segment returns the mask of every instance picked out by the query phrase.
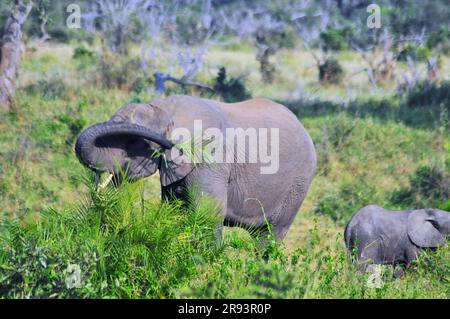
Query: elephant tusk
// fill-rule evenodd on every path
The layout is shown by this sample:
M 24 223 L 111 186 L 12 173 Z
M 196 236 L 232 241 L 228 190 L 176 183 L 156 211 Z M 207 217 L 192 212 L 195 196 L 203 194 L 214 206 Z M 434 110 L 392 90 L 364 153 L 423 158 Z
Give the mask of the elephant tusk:
M 114 175 L 111 172 L 106 179 L 99 185 L 99 189 L 102 189 L 106 187 L 111 181 Z

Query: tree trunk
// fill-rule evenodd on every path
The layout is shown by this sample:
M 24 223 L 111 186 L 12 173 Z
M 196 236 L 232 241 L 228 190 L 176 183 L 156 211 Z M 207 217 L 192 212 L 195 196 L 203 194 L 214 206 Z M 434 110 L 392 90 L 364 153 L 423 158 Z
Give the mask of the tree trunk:
M 16 0 L 12 11 L 6 21 L 3 33 L 0 61 L 0 110 L 5 111 L 10 111 L 16 88 L 16 83 L 20 61 L 21 51 L 22 27 L 33 5 L 33 1 Z

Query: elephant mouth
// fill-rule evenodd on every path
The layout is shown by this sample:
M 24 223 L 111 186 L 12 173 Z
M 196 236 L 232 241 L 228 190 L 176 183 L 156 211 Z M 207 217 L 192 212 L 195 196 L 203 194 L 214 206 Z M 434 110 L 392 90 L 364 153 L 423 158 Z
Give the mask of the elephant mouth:
M 144 177 L 152 175 L 158 168 L 160 160 L 155 154 L 154 149 L 169 149 L 173 147 L 173 143 L 169 140 L 146 127 L 130 123 L 117 123 L 109 121 L 104 123 L 96 124 L 83 131 L 78 138 L 75 147 L 75 151 L 80 161 L 87 167 L 95 172 L 99 175 L 102 172 L 108 172 L 112 174 L 114 183 L 120 185 L 124 178 L 131 181 Z

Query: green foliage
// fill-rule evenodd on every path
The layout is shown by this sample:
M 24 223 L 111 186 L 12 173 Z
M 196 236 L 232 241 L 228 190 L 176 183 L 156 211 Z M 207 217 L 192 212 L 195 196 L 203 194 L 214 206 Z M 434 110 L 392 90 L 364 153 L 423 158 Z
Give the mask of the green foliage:
M 450 200 L 446 200 L 448 201 L 441 203 L 443 204 L 437 205 L 437 208 L 442 210 L 449 211 L 450 213 Z
M 83 46 L 79 46 L 81 47 L 76 47 L 74 51 L 73 49 L 73 54 L 72 58 L 77 59 L 92 58 L 94 55 L 94 53 Z
M 448 110 L 450 110 L 450 81 L 445 81 L 440 84 L 434 83 L 430 84 L 426 82 L 421 82 L 416 85 L 413 91 L 410 92 L 407 98 L 407 104 L 412 107 L 427 107 L 433 105 L 442 105 Z
M 85 68 L 86 66 L 91 64 L 94 62 L 95 58 L 94 52 L 93 52 L 89 50 L 85 47 L 84 46 L 80 46 L 75 48 L 72 57 L 75 60 L 79 63 L 81 68 Z
M 60 116 L 58 120 L 63 123 L 68 127 L 69 131 L 66 141 L 67 144 L 72 146 L 84 127 L 87 125 L 87 120 L 85 114 L 84 116 L 84 111 L 87 106 L 85 102 L 81 101 L 78 105 L 77 111 L 72 111 L 65 113 Z
M 220 256 L 221 247 L 216 244 L 215 232 L 217 221 L 212 202 L 204 201 L 196 208 L 183 207 L 181 203 L 161 204 L 144 201 L 140 196 L 140 183 L 122 185 L 120 191 L 111 187 L 97 191 L 92 175 L 86 182 L 89 189 L 89 197 L 77 207 L 60 213 L 49 209 L 37 224 L 23 226 L 17 221 L 5 221 L 1 223 L 0 252 L 0 297 L 57 298 L 69 297 L 84 298 L 99 296 L 106 297 L 145 298 L 171 297 L 174 289 L 190 280 L 195 279 L 202 264 L 209 263 Z M 79 269 L 79 274 L 68 274 L 70 268 Z M 74 286 L 68 281 L 73 280 L 79 283 Z
M 320 38 L 322 46 L 325 51 L 340 51 L 348 49 L 348 44 L 353 33 L 353 30 L 349 27 L 347 27 L 342 29 L 338 29 L 330 28 L 324 31 L 320 34 Z
M 396 190 L 392 195 L 391 200 L 395 205 L 399 205 L 403 207 L 436 207 L 450 199 L 450 174 L 443 169 L 435 166 L 420 166 L 417 170 L 409 179 L 409 186 L 407 187 Z M 447 207 L 444 203 L 444 210 Z
M 137 93 L 141 93 L 146 83 L 148 83 L 137 59 L 133 59 L 123 58 L 113 53 L 106 53 L 101 56 L 97 72 L 98 76 L 97 81 L 106 88 L 116 88 L 128 90 L 132 90 Z
M 359 181 L 354 181 L 351 183 L 345 184 L 334 194 L 330 194 L 321 199 L 318 204 L 316 211 L 316 213 L 328 215 L 328 216 L 341 225 L 345 225 L 353 214 L 361 208 L 371 203 L 371 198 L 374 192 L 374 187 L 365 181 L 361 180 Z
M 406 1 L 392 1 L 389 5 L 383 17 L 389 21 L 390 27 L 395 34 L 400 35 L 420 34 L 425 29 L 429 32 L 434 32 L 440 29 L 446 23 L 441 23 L 449 18 L 450 8 L 446 0 L 426 1 L 408 0 Z
M 229 102 L 236 102 L 245 100 L 251 98 L 251 94 L 246 88 L 242 78 L 234 78 L 232 77 L 228 79 L 225 67 L 220 67 L 219 71 L 215 80 L 214 87 L 214 91 L 221 96 L 224 101 Z
M 445 53 L 447 53 L 450 49 L 450 30 L 448 26 L 445 26 L 435 32 L 431 33 L 427 40 L 426 45 L 428 48 L 432 49 L 436 49 Z
M 342 66 L 340 65 L 339 61 L 333 58 L 329 58 L 319 65 L 319 81 L 323 83 L 339 84 L 342 80 L 344 73 Z
M 408 44 L 399 52 L 397 56 L 397 60 L 402 61 L 407 61 L 408 57 L 415 61 L 425 61 L 432 56 L 432 53 L 430 49 L 426 47 L 421 47 L 416 45 L 410 44 Z
M 445 81 L 440 84 L 436 84 L 418 83 L 415 89 L 411 90 L 403 99 L 397 96 L 378 98 L 360 98 L 349 102 L 345 105 L 331 101 L 323 101 L 316 99 L 301 99 L 298 101 L 288 101 L 284 102 L 294 113 L 301 118 L 306 117 L 318 117 L 334 115 L 342 113 L 358 118 L 373 118 L 383 122 L 388 122 L 393 121 L 413 127 L 418 127 L 426 129 L 441 127 L 444 129 L 448 129 L 448 110 L 450 103 L 448 103 L 448 83 Z
M 360 273 L 348 263 L 343 247 L 336 243 L 341 240 L 340 236 L 336 238 L 314 226 L 308 230 L 308 236 L 302 247 L 290 253 L 282 253 L 265 260 L 260 259 L 250 250 L 229 252 L 225 257 L 220 259 L 211 268 L 208 280 L 179 290 L 177 297 L 192 298 L 325 298 L 337 298 L 412 298 L 425 295 L 423 288 L 428 283 L 443 290 L 425 296 L 431 297 L 445 297 L 448 293 L 448 283 L 450 272 L 448 265 L 445 261 L 450 251 L 447 247 L 439 249 L 434 253 L 429 252 L 417 261 L 413 267 L 414 271 L 406 274 L 405 278 L 398 280 L 394 280 L 391 269 L 384 269 L 386 274 L 382 278 L 382 288 L 371 288 L 367 285 L 369 274 Z M 331 243 L 323 238 L 331 239 Z

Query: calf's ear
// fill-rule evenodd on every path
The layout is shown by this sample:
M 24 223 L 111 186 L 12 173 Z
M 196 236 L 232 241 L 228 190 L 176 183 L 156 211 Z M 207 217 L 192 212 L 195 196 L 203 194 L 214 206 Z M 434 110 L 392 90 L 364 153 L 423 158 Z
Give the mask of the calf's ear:
M 435 223 L 433 223 L 433 217 L 428 214 L 426 210 L 422 209 L 411 212 L 408 217 L 407 230 L 409 238 L 414 244 L 420 247 L 425 248 L 432 248 L 436 247 L 445 243 L 445 236 L 435 227 Z

